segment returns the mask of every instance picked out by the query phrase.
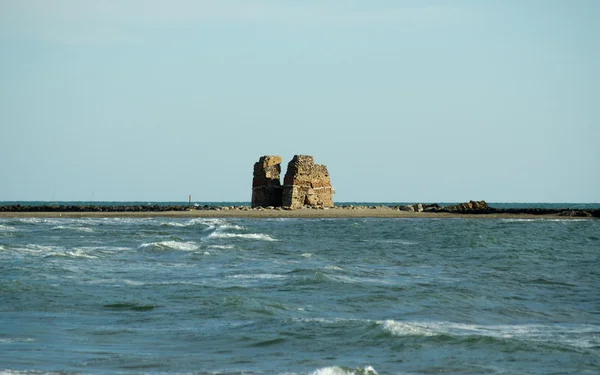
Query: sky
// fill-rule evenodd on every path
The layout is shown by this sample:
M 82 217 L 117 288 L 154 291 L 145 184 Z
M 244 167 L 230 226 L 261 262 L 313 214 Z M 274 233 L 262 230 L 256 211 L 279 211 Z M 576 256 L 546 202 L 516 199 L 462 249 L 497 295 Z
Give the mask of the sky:
M 419 1 L 385 0 L 256 1 L 250 0 L 93 0 L 0 0 L 0 201 L 186 201 L 191 194 L 194 201 L 250 201 L 253 165 L 262 155 L 282 155 L 285 165 L 296 154 L 313 155 L 316 162 L 328 166 L 338 202 L 459 202 L 484 199 L 489 202 L 600 202 L 600 1 L 591 0 Z

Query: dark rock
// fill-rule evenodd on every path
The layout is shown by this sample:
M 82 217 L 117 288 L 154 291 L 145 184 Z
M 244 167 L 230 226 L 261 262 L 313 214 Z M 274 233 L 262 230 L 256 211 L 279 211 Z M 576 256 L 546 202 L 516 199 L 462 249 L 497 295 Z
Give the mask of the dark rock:
M 575 217 L 592 217 L 592 215 L 590 212 L 579 210 L 568 210 L 558 213 L 558 216 Z
M 484 201 L 475 201 L 471 200 L 471 201 L 463 203 L 453 206 L 448 206 L 443 208 L 440 212 L 466 213 L 491 213 L 495 210 L 490 209 L 489 205 Z

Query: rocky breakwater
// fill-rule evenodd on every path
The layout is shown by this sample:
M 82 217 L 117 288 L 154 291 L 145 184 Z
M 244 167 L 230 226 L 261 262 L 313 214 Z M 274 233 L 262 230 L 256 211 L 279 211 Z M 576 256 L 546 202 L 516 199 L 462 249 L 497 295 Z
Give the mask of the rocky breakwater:
M 600 218 L 600 210 L 596 209 L 587 210 L 563 208 L 537 208 L 533 207 L 529 208 L 496 208 L 489 206 L 486 201 L 475 201 L 471 201 L 449 206 L 441 206 L 437 204 L 415 204 L 407 206 L 398 206 L 400 210 L 412 212 L 425 212 L 440 213 L 463 214 L 479 214 L 483 215 L 488 214 L 525 215 L 549 215 L 567 217 L 593 217 Z
M 442 208 L 438 207 L 437 212 L 463 213 L 480 214 L 493 213 L 497 211 L 496 209 L 492 208 L 488 205 L 486 201 L 472 201 L 462 203 L 452 206 L 447 206 Z M 431 212 L 435 212 L 436 210 L 428 210 Z
M 280 180 L 282 158 L 279 156 L 262 156 L 254 165 L 251 205 L 253 207 L 268 207 L 270 206 L 277 207 L 281 206 L 283 190 Z
M 288 165 L 287 171 L 284 179 L 282 205 L 291 209 L 301 208 L 305 206 L 311 207 L 326 208 L 334 206 L 333 198 L 334 190 L 331 184 L 330 176 L 326 165 L 315 164 L 312 156 L 302 155 L 295 155 Z
M 158 212 L 181 211 L 189 211 L 189 206 L 169 205 L 85 205 L 59 205 L 55 204 L 39 205 L 28 205 L 14 204 L 12 205 L 4 205 L 0 206 L 0 212 Z

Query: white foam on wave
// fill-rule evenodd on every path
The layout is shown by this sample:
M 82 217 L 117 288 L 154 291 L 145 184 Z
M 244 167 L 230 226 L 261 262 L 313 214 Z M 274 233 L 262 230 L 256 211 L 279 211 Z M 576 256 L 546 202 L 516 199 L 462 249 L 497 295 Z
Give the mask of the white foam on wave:
M 36 256 L 45 257 L 49 256 L 62 255 L 66 251 L 64 247 L 47 245 L 29 244 L 22 247 L 15 247 L 9 250 L 15 253 L 30 256 Z
M 66 373 L 61 371 L 55 372 L 51 371 L 29 370 L 20 370 L 4 369 L 0 369 L 0 375 L 63 375 Z
M 162 241 L 156 242 L 144 243 L 138 247 L 143 248 L 149 248 L 165 250 L 194 251 L 198 249 L 198 245 L 194 242 L 170 241 Z
M 77 226 L 72 226 L 60 225 L 52 228 L 52 230 L 70 230 L 89 233 L 94 232 L 94 229 L 93 228 Z
M 161 225 L 173 227 L 185 227 L 190 226 L 188 225 L 190 224 L 181 222 L 177 222 L 169 221 L 171 222 L 167 222 L 161 223 Z
M 51 255 L 56 256 L 67 257 L 82 258 L 93 259 L 97 259 L 98 257 L 94 255 L 88 254 L 88 252 L 82 249 L 72 249 L 74 250 L 69 250 L 62 253 L 56 253 Z
M 401 239 L 382 239 L 378 240 L 371 240 L 367 242 L 385 243 L 398 244 L 409 246 L 418 244 L 418 242 Z
M 260 279 L 264 280 L 275 279 L 284 279 L 288 277 L 284 275 L 274 274 L 240 274 L 238 275 L 234 275 L 228 276 L 229 278 L 240 279 Z
M 237 238 L 257 240 L 270 241 L 278 241 L 267 234 L 253 233 L 248 233 L 244 234 L 238 233 L 232 233 L 212 232 L 207 238 L 220 239 L 226 239 Z
M 587 219 L 585 218 L 580 218 L 574 219 L 576 218 L 554 219 L 545 219 L 546 221 L 557 222 L 577 222 L 586 221 L 590 221 L 591 217 Z
M 600 345 L 600 338 L 598 334 L 598 327 L 590 325 L 537 325 L 533 324 L 515 325 L 477 325 L 447 322 L 400 322 L 392 320 L 376 321 L 385 330 L 396 336 L 433 336 L 442 335 L 465 336 L 477 336 L 507 339 L 514 339 L 541 342 L 554 342 L 580 348 L 591 348 Z
M 236 247 L 233 245 L 211 245 L 207 247 L 210 249 L 219 249 L 224 250 L 233 249 Z
M 104 285 L 119 286 L 123 285 L 134 286 L 143 286 L 147 284 L 145 282 L 127 279 L 96 279 L 94 280 L 90 280 L 85 282 L 85 283 L 93 285 Z
M 236 225 L 225 219 L 219 218 L 194 218 L 189 221 L 185 226 L 201 224 L 207 226 L 207 229 L 212 230 L 223 230 L 230 229 L 241 230 L 246 229 L 242 226 Z
M 49 224 L 59 224 L 63 222 L 62 219 L 41 218 L 37 218 L 33 217 L 31 218 L 21 218 L 17 220 L 21 223 L 30 224 L 36 224 L 40 223 Z
M 588 221 L 591 219 L 579 218 L 526 218 L 508 218 L 504 219 L 499 219 L 503 222 L 573 222 Z
M 379 375 L 373 367 L 369 366 L 362 368 L 351 369 L 334 366 L 329 367 L 325 367 L 314 371 L 309 375 Z
M 415 323 L 399 322 L 392 320 L 387 320 L 383 321 L 378 321 L 377 324 L 380 324 L 383 328 L 385 330 L 389 332 L 395 336 L 433 336 L 441 333 L 435 330 L 430 328 L 427 324 L 419 324 Z
M 245 229 L 238 225 L 233 224 L 229 222 L 224 219 L 218 218 L 194 218 L 186 221 L 172 221 L 160 222 L 160 225 L 176 227 L 190 227 L 199 225 L 206 226 L 206 229 L 212 230 L 219 229 Z
M 36 342 L 37 340 L 33 338 L 0 338 L 0 344 L 5 343 L 10 343 L 29 342 Z
M 245 228 L 245 227 L 229 223 L 227 223 L 220 226 L 219 229 L 234 230 L 244 230 Z
M 20 229 L 7 225 L 0 224 L 0 232 L 14 232 L 19 230 Z
M 21 249 L 25 251 L 24 252 L 35 255 L 46 257 L 55 257 L 78 258 L 97 259 L 98 257 L 96 255 L 90 254 L 90 250 L 83 248 L 66 249 L 62 247 L 54 246 L 48 246 L 38 245 L 32 244 L 34 245 L 27 245 L 26 249 Z
M 292 321 L 295 321 L 304 323 L 308 323 L 331 324 L 336 324 L 346 322 L 355 322 L 359 321 L 364 322 L 371 322 L 370 320 L 366 320 L 349 318 L 327 318 L 317 317 L 314 317 L 310 318 L 292 318 Z
M 309 258 L 313 256 L 313 254 L 311 253 L 302 253 L 301 256 L 305 258 Z

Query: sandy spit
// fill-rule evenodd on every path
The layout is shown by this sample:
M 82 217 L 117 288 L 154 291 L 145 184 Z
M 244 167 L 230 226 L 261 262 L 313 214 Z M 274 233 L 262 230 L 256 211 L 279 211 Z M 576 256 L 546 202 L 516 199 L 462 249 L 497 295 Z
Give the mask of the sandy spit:
M 471 218 L 484 219 L 499 218 L 522 219 L 558 219 L 583 219 L 579 217 L 569 217 L 553 215 L 509 214 L 504 213 L 486 214 L 427 213 L 423 212 L 419 213 L 403 211 L 389 207 L 362 207 L 348 208 L 336 207 L 328 209 L 307 209 L 285 210 L 276 209 L 250 210 L 231 209 L 201 210 L 150 212 L 0 212 L 0 218 L 25 218 L 29 217 L 44 218 L 110 218 L 114 217 L 143 218 L 158 217 L 181 218 L 254 218 L 258 219 L 265 218 L 394 218 L 427 219 L 458 218 Z

